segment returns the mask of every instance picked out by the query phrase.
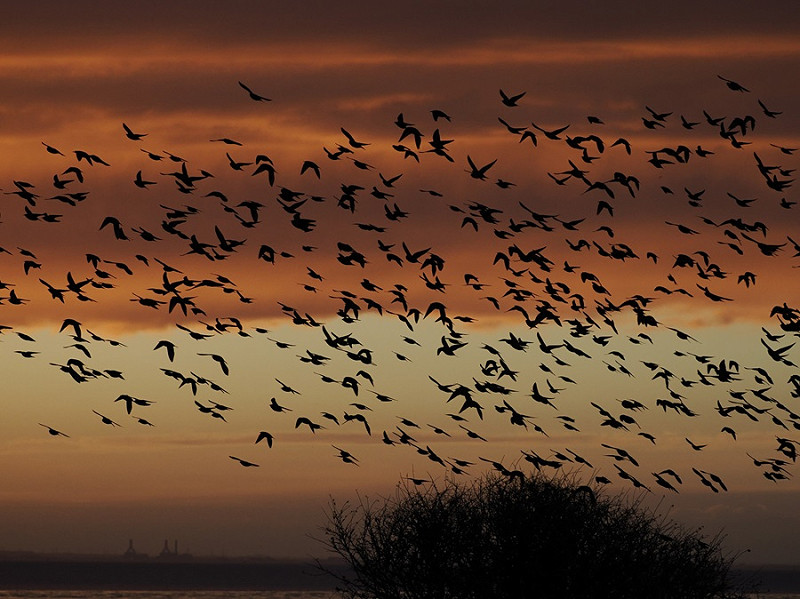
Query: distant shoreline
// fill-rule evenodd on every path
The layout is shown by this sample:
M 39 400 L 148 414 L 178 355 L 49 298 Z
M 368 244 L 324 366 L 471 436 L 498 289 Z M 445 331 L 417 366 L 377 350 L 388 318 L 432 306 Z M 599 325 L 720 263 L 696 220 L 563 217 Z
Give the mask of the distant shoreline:
M 49 556 L 38 559 L 11 559 L 0 556 L 0 590 L 289 590 L 316 591 L 335 590 L 335 580 L 322 572 L 311 562 L 250 558 L 227 559 L 214 557 L 163 559 L 154 558 L 140 559 L 126 559 L 113 556 L 107 557 L 68 556 Z M 330 569 L 344 569 L 341 565 L 333 564 Z
M 310 559 L 280 559 L 265 557 L 237 557 L 176 555 L 165 557 L 70 554 L 42 554 L 30 552 L 0 552 L 0 590 L 157 590 L 166 591 L 217 590 L 334 591 L 337 581 L 331 576 L 322 572 Z M 749 581 L 759 580 L 761 592 L 782 593 L 800 593 L 800 566 L 758 565 L 744 565 L 734 569 L 735 575 Z M 332 571 L 345 573 L 347 566 L 339 560 L 333 559 L 324 562 L 325 567 Z

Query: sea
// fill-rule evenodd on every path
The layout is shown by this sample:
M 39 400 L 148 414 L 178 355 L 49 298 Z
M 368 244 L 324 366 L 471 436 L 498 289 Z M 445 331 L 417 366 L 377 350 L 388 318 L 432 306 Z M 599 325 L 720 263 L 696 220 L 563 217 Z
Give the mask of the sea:
M 0 599 L 332 599 L 337 596 L 331 591 L 221 591 L 174 590 L 162 591 L 137 591 L 67 590 L 63 591 L 53 590 L 0 590 Z
M 178 591 L 59 591 L 55 590 L 19 591 L 8 590 L 0 592 L 0 599 L 335 599 L 338 595 L 329 591 Z M 800 599 L 800 593 L 765 593 L 767 594 L 752 595 L 752 599 Z

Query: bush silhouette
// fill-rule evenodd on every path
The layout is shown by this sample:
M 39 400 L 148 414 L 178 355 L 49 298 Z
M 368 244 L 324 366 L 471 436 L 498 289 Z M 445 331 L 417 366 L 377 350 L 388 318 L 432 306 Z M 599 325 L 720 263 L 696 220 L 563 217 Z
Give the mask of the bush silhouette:
M 417 485 L 400 483 L 393 497 L 379 500 L 364 499 L 340 505 L 331 500 L 322 541 L 329 549 L 343 558 L 351 568 L 349 574 L 336 573 L 342 595 L 349 599 L 402 599 L 637 598 L 735 598 L 747 596 L 731 576 L 730 568 L 734 559 L 723 552 L 719 535 L 707 540 L 697 531 L 691 531 L 643 506 L 642 496 L 609 496 L 566 475 L 552 478 L 537 472 L 529 476 L 490 475 L 464 483 L 448 480 Z

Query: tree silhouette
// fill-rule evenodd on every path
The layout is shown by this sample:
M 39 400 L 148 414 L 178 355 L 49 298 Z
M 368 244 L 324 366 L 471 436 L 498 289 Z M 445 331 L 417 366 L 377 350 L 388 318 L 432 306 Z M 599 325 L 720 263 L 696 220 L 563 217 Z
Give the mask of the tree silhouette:
M 515 477 L 494 473 L 466 482 L 455 481 L 400 483 L 392 497 L 374 500 L 364 498 L 340 504 L 331 499 L 322 541 L 327 548 L 348 562 L 349 573 L 331 572 L 339 581 L 339 592 L 347 599 L 412 599 L 611 598 L 682 598 L 732 599 L 746 597 L 743 582 L 735 580 L 730 569 L 735 558 L 723 552 L 721 535 L 706 539 L 699 530 L 690 531 L 643 504 L 643 496 L 610 496 L 569 476 L 548 477 L 537 472 L 527 476 L 515 471 Z

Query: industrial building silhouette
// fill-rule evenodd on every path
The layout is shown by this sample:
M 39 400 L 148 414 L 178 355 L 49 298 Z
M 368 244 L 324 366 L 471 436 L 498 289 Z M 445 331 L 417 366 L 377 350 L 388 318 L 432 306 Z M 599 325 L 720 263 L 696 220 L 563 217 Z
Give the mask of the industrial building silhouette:
M 184 559 L 191 559 L 191 554 L 187 553 L 179 554 L 178 547 L 178 539 L 173 540 L 172 548 L 170 548 L 169 540 L 165 539 L 162 549 L 155 557 L 155 559 L 167 560 Z M 127 559 L 150 559 L 149 554 L 139 552 L 135 549 L 133 539 L 129 539 L 129 543 L 128 547 L 122 555 Z

